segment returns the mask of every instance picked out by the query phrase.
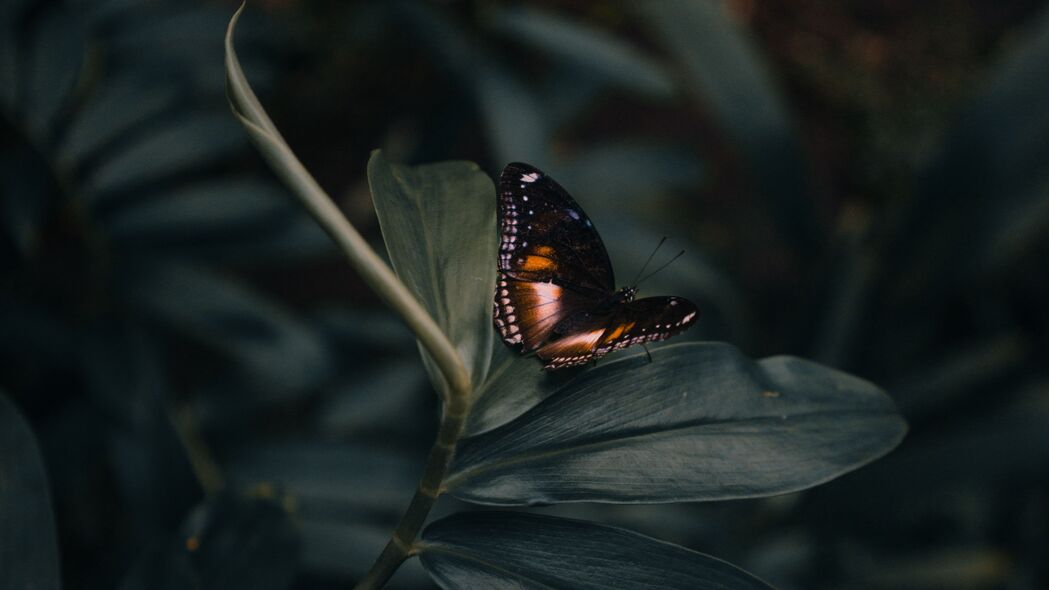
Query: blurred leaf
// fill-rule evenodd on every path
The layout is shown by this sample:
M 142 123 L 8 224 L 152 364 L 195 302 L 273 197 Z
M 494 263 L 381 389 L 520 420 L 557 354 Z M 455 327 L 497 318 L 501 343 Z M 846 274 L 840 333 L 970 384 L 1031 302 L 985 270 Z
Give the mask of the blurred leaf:
M 42 142 L 48 140 L 61 110 L 68 105 L 75 86 L 80 77 L 86 49 L 86 32 L 79 18 L 64 7 L 59 6 L 46 11 L 33 29 L 30 45 L 27 49 L 27 60 L 25 94 L 22 98 L 25 119 L 34 138 Z
M 370 566 L 389 538 L 389 534 L 411 497 L 423 460 L 390 450 L 352 445 L 305 442 L 249 444 L 232 454 L 226 464 L 231 487 L 250 493 L 264 493 L 284 496 L 285 502 L 294 506 L 296 518 L 301 530 L 303 567 L 316 573 L 349 577 L 362 575 Z
M 19 37 L 18 33 L 25 30 L 25 16 L 26 6 L 30 0 L 8 0 L 0 4 L 0 105 L 10 111 L 17 111 L 17 105 L 22 86 L 20 82 L 21 67 L 23 63 L 22 52 L 17 42 Z
M 140 5 L 114 11 L 119 25 L 111 27 L 108 56 L 114 63 L 114 68 L 154 82 L 178 79 L 181 86 L 199 95 L 217 97 L 224 91 L 223 38 L 231 10 L 228 6 L 193 3 L 158 2 L 144 7 Z M 238 39 L 243 66 L 248 72 L 256 90 L 269 87 L 273 80 L 272 55 L 259 56 L 280 44 L 289 45 L 280 27 L 269 27 L 262 11 L 249 11 L 244 17 L 238 31 Z
M 505 163 L 516 161 L 524 161 L 541 168 L 548 168 L 547 153 L 551 135 L 543 108 L 534 92 L 512 76 L 509 70 L 493 63 L 476 66 L 473 79 L 473 86 L 486 126 L 495 161 Z
M 586 151 L 556 172 L 563 186 L 579 187 L 572 192 L 615 201 L 650 198 L 654 194 L 667 191 L 694 188 L 699 184 L 703 172 L 699 158 L 682 147 L 653 143 L 622 142 L 588 147 Z
M 246 145 L 246 136 L 238 129 L 236 121 L 225 112 L 206 113 L 190 111 L 141 132 L 123 144 L 118 152 L 110 155 L 86 180 L 84 196 L 96 209 L 117 191 L 139 188 L 149 182 L 169 179 L 198 167 L 210 166 L 229 158 Z
M 754 174 L 756 185 L 793 242 L 804 248 L 812 248 L 819 240 L 810 193 L 805 176 L 806 167 L 801 157 L 803 151 L 789 114 L 755 45 L 747 34 L 728 21 L 723 12 L 724 5 L 718 2 L 683 0 L 667 0 L 660 2 L 645 2 L 636 4 L 643 16 L 651 25 L 656 36 L 685 67 L 692 79 L 693 88 L 724 131 L 738 145 Z
M 985 88 L 961 114 L 955 127 L 946 135 L 937 155 L 922 173 L 919 195 L 908 201 L 906 215 L 895 231 L 890 256 L 892 265 L 900 267 L 902 278 L 893 278 L 892 283 L 928 301 L 955 287 L 958 280 L 996 273 L 1016 255 L 1024 253 L 1030 245 L 1044 239 L 1049 220 L 1049 112 L 1043 106 L 1049 102 L 1049 71 L 1043 66 L 1049 58 L 1049 10 L 1044 9 L 1031 25 L 1030 35 L 992 71 Z
M 299 551 L 298 532 L 283 508 L 268 500 L 238 498 L 226 493 L 201 504 L 186 519 L 179 533 L 171 539 L 148 547 L 121 585 L 121 589 L 178 590 L 186 588 L 199 588 L 205 590 L 280 590 L 291 587 L 295 574 Z
M 223 235 L 222 239 L 180 245 L 177 249 L 182 255 L 196 257 L 204 260 L 241 265 L 246 267 L 259 266 L 271 268 L 282 265 L 292 265 L 332 255 L 337 251 L 331 239 L 316 222 L 301 209 L 290 208 L 287 214 L 274 225 L 254 231 Z M 171 253 L 176 253 L 173 246 Z
M 497 241 L 494 188 L 490 179 L 472 162 L 451 162 L 414 167 L 389 163 L 377 150 L 369 162 L 368 177 L 378 218 L 394 270 L 425 307 L 452 342 L 469 370 L 474 383 L 482 383 L 487 372 L 492 348 L 491 296 L 494 291 Z M 444 391 L 444 378 L 424 353 L 432 381 Z
M 541 81 L 542 87 L 536 87 L 543 105 L 543 113 L 546 127 L 555 131 L 576 122 L 587 109 L 593 105 L 593 101 L 605 90 L 605 80 L 598 74 L 569 65 L 552 64 L 552 71 Z
M 316 411 L 318 431 L 332 437 L 340 437 L 388 428 L 407 434 L 419 433 L 421 413 L 417 411 L 421 399 L 420 392 L 426 391 L 427 376 L 415 358 L 380 363 L 372 362 L 361 366 L 352 372 L 351 378 L 338 385 L 336 391 L 326 397 Z
M 259 393 L 281 396 L 316 386 L 331 376 L 335 368 L 335 360 L 323 341 L 314 330 L 282 308 L 237 284 L 201 269 L 171 264 L 141 272 L 129 285 L 128 298 L 174 332 L 190 336 L 227 354 L 238 363 L 244 382 Z
M 992 276 L 1018 258 L 1034 251 L 1034 246 L 1040 243 L 1044 243 L 1049 232 L 1049 166 L 1028 181 L 1028 185 L 1015 193 L 1009 203 L 999 203 L 992 217 L 985 219 L 987 238 L 980 243 L 982 251 L 974 266 L 981 271 Z
M 574 22 L 557 15 L 519 7 L 508 7 L 500 10 L 494 14 L 494 23 L 501 33 L 513 36 L 562 62 L 567 62 L 629 88 L 659 97 L 668 97 L 674 92 L 674 85 L 660 64 L 650 59 L 638 50 L 622 40 L 596 28 Z
M 490 58 L 491 52 L 475 43 L 470 33 L 443 13 L 423 3 L 408 2 L 396 4 L 400 16 L 418 36 L 412 38 L 414 48 L 423 42 L 443 64 L 471 89 L 483 117 L 491 150 L 497 162 L 525 161 L 545 169 L 551 132 L 543 105 L 532 89 L 522 83 L 514 76 L 515 68 L 505 66 Z
M 93 402 L 106 410 L 110 418 L 106 443 L 112 471 L 121 500 L 135 518 L 131 526 L 140 540 L 176 527 L 187 511 L 202 499 L 203 491 L 168 412 L 168 385 L 157 344 L 143 332 L 140 326 L 110 321 L 97 323 L 85 334 L 80 354 L 83 374 Z
M 35 365 L 34 369 L 44 372 L 59 372 L 77 362 L 80 349 L 80 343 L 75 329 L 54 316 L 45 306 L 37 302 L 29 302 L 8 297 L 3 293 L 0 297 L 0 324 L 5 328 L 0 334 L 0 353 L 4 358 L 12 360 L 24 367 Z
M 300 212 L 283 189 L 272 183 L 249 177 L 227 177 L 220 179 L 202 182 L 147 199 L 140 200 L 118 209 L 103 217 L 102 221 L 115 241 L 142 245 L 164 241 L 194 243 L 208 240 L 221 242 L 223 238 L 231 239 L 236 236 L 263 230 Z
M 416 460 L 393 450 L 353 445 L 309 442 L 282 442 L 276 443 L 242 445 L 224 463 L 231 488 L 247 491 L 265 484 L 294 498 L 299 518 L 321 520 L 366 520 L 378 513 L 394 518 L 404 509 L 412 495 L 423 459 Z
M 767 496 L 815 486 L 882 456 L 898 444 L 907 428 L 888 397 L 872 383 L 793 357 L 775 357 L 756 362 L 746 359 L 733 347 L 718 343 L 685 343 L 656 350 L 650 364 L 643 354 L 588 369 L 519 418 L 493 431 L 462 441 L 444 486 L 456 496 L 475 503 L 509 505 L 588 501 L 634 503 L 715 500 Z
M 100 223 L 106 227 L 113 242 L 137 257 L 164 255 L 244 264 L 263 263 L 270 265 L 319 257 L 332 251 L 331 240 L 301 207 L 297 206 L 286 190 L 271 182 L 250 176 L 227 176 L 170 189 L 158 189 L 156 196 L 134 201 L 98 215 Z
M 24 259 L 31 258 L 35 249 L 39 247 L 42 221 L 53 201 L 54 189 L 46 163 L 27 145 L 22 144 L 0 153 L 0 233 L 5 239 L 10 241 L 18 255 Z
M 350 525 L 325 521 L 308 521 L 301 524 L 302 549 L 301 554 L 301 569 L 306 572 L 327 577 L 337 577 L 349 580 L 359 580 L 369 569 L 389 539 L 393 523 L 376 524 L 364 522 Z M 383 588 L 419 590 L 432 587 L 432 582 L 417 560 L 410 560 L 402 563 L 393 579 Z
M 401 319 L 389 310 L 364 308 L 355 310 L 340 307 L 323 309 L 317 313 L 314 322 L 332 343 L 333 345 L 354 352 L 343 356 L 363 355 L 370 353 L 400 354 L 406 346 L 414 342 L 414 336 Z
M 48 483 L 41 455 L 31 428 L 11 401 L 0 391 L 0 566 L 5 588 L 43 590 L 61 588 L 58 551 Z
M 144 85 L 142 78 L 126 75 L 115 75 L 102 79 L 71 121 L 58 148 L 58 155 L 65 165 L 70 166 L 81 163 L 121 137 L 133 132 L 138 126 L 145 125 L 175 105 L 179 96 L 179 90 L 175 84 L 158 84 Z
M 1043 482 L 1049 460 L 1049 380 L 1032 383 L 1029 391 L 1003 391 L 999 397 L 1015 400 L 1009 407 L 972 418 L 954 421 L 935 435 L 910 440 L 891 456 L 828 489 L 817 492 L 819 510 L 826 511 L 832 519 L 844 514 L 859 516 L 870 527 L 886 526 L 880 520 L 886 514 L 897 520 L 925 520 L 948 498 L 957 496 L 967 489 L 1020 489 L 1022 482 Z M 870 495 L 860 504 L 854 499 L 872 489 L 878 490 L 878 494 Z
M 428 525 L 419 544 L 419 555 L 423 565 L 442 588 L 484 588 L 501 589 L 546 588 L 601 589 L 614 588 L 633 589 L 640 588 L 693 589 L 700 588 L 739 589 L 770 589 L 768 585 L 742 570 L 721 560 L 629 531 L 585 522 L 524 513 L 502 512 L 470 512 L 457 514 Z
M 699 305 L 701 312 L 701 321 L 680 338 L 696 340 L 709 339 L 713 336 L 727 339 L 738 344 L 747 342 L 751 331 L 747 301 L 741 290 L 728 275 L 696 248 L 675 239 L 669 239 L 662 252 L 669 259 L 678 247 L 685 249 L 685 253 L 664 271 L 656 273 L 641 285 L 643 295 L 670 294 L 688 297 Z M 619 216 L 609 216 L 607 220 L 602 220 L 600 226 L 605 235 L 616 236 L 614 240 L 610 239 L 606 244 L 619 277 L 633 277 L 644 265 L 646 260 L 663 235 L 654 229 L 655 221 L 650 224 L 637 219 L 626 220 Z

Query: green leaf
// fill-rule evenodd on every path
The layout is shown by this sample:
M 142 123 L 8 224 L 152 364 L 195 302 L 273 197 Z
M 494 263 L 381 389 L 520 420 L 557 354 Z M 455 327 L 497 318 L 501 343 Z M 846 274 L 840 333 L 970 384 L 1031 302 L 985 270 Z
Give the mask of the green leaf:
M 605 364 L 584 372 L 520 417 L 496 430 L 462 441 L 445 486 L 460 499 L 486 504 L 510 505 L 589 501 L 631 503 L 718 500 L 764 496 L 800 490 L 825 482 L 885 454 L 898 444 L 907 428 L 887 395 L 870 383 L 811 362 L 790 357 L 774 357 L 754 363 L 730 345 L 718 343 L 686 343 L 658 349 L 649 364 L 644 354 Z
M 660 64 L 652 60 L 636 48 L 601 30 L 551 14 L 536 10 L 513 7 L 498 11 L 494 16 L 496 27 L 504 34 L 511 35 L 564 62 L 568 62 L 632 89 L 659 97 L 669 97 L 674 91 L 673 83 Z
M 643 588 L 682 589 L 770 589 L 768 585 L 750 574 L 724 561 L 627 530 L 580 521 L 525 513 L 501 512 L 468 512 L 457 514 L 433 523 L 424 531 L 419 553 L 422 564 L 442 588 L 539 589 L 564 588 L 582 589 Z
M 59 562 L 54 519 L 51 506 L 49 487 L 41 455 L 32 430 L 11 401 L 0 392 L 0 570 L 5 588 L 44 590 L 60 588 Z
M 491 430 L 508 422 L 524 413 L 557 390 L 572 375 L 572 371 L 545 372 L 534 358 L 523 357 L 514 350 L 497 341 L 487 379 L 476 390 L 474 404 L 468 417 L 465 434 L 472 435 Z
M 413 167 L 389 163 L 380 151 L 374 151 L 368 167 L 368 176 L 375 207 L 392 265 L 398 276 L 421 303 L 448 337 L 465 363 L 475 384 L 483 381 L 488 369 L 492 346 L 491 300 L 495 282 L 497 243 L 494 187 L 491 180 L 472 162 L 450 162 Z M 432 378 L 443 392 L 446 383 L 427 354 L 423 354 Z

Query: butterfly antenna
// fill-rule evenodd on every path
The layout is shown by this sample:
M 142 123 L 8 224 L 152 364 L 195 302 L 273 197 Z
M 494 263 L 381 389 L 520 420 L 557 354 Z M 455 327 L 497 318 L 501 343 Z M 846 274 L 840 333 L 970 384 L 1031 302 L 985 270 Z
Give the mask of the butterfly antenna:
M 642 278 L 640 280 L 637 284 L 646 280 L 667 267 L 672 263 L 682 256 L 686 252 L 683 250 L 676 255 L 667 262 L 658 268 Z
M 666 240 L 666 236 L 661 238 L 661 239 L 644 264 L 639 271 L 637 275 L 632 283 L 635 288 L 639 283 L 639 279 L 648 265 L 652 260 L 655 255 Z

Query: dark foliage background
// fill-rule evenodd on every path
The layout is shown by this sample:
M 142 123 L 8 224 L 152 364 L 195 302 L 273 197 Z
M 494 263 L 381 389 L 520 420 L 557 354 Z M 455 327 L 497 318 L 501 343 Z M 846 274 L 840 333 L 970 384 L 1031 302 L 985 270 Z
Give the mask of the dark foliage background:
M 900 449 L 871 466 L 810 491 L 765 500 L 646 506 L 563 505 L 542 512 L 616 524 L 730 560 L 783 588 L 1043 588 L 1049 585 L 1049 311 L 1049 5 L 1031 0 L 831 3 L 796 0 L 677 3 L 269 1 L 251 2 L 236 41 L 245 68 L 289 142 L 357 227 L 382 246 L 365 179 L 367 156 L 375 146 L 400 162 L 472 159 L 494 176 L 510 160 L 528 161 L 548 171 L 577 196 L 600 228 L 621 277 L 631 277 L 662 234 L 688 254 L 645 286 L 646 293 L 674 292 L 699 301 L 705 317 L 687 338 L 731 341 L 752 357 L 789 352 L 838 367 L 880 384 L 895 398 L 912 429 Z M 38 441 L 50 486 L 64 587 L 344 588 L 371 565 L 411 493 L 435 429 L 436 404 L 410 334 L 359 281 L 250 149 L 223 96 L 222 35 L 234 5 L 228 2 L 3 0 L 0 20 L 0 388 L 26 418 Z M 413 560 L 394 579 L 399 587 L 429 587 L 429 580 Z

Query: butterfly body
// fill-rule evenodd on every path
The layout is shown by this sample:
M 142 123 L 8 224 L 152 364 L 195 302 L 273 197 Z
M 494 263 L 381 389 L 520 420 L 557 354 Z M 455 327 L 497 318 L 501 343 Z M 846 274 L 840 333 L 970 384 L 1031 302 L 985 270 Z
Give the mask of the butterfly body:
M 514 163 L 507 166 L 500 177 L 498 211 L 501 240 L 498 263 L 498 281 L 494 301 L 494 323 L 504 342 L 526 353 L 535 353 L 549 370 L 584 364 L 611 352 L 631 345 L 665 339 L 686 329 L 695 321 L 698 311 L 694 304 L 681 297 L 656 297 L 636 299 L 637 287 L 629 286 L 615 290 L 612 268 L 605 248 L 591 221 L 567 192 L 542 172 L 526 164 Z

